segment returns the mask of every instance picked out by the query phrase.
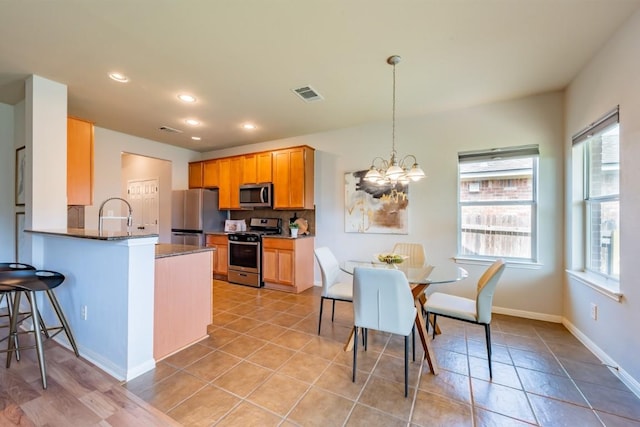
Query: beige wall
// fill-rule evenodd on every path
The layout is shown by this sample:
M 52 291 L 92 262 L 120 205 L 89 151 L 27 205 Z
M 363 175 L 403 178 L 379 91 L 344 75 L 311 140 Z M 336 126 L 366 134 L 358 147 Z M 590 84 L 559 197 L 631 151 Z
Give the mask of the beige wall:
M 346 129 L 207 153 L 202 158 L 218 157 L 294 145 L 306 144 L 315 148 L 316 246 L 329 246 L 339 259 L 368 259 L 373 253 L 390 250 L 397 241 L 420 242 L 425 245 L 428 258 L 434 264 L 449 262 L 457 250 L 457 155 L 459 151 L 528 144 L 540 144 L 540 176 L 539 207 L 540 265 L 533 268 L 508 267 L 497 290 L 494 303 L 505 312 L 556 321 L 560 321 L 562 313 L 562 237 L 564 233 L 562 219 L 563 187 L 562 183 L 563 93 L 555 92 L 532 97 L 410 119 L 399 120 L 397 124 L 397 148 L 400 154 L 415 154 L 428 177 L 420 183 L 411 184 L 409 190 L 409 235 L 356 234 L 344 232 L 344 173 L 367 168 L 375 155 L 388 156 L 391 146 L 390 123 L 377 123 Z M 471 276 L 470 280 L 440 288 L 455 293 L 470 296 L 474 294 L 476 282 L 485 266 L 465 265 Z M 316 270 L 316 282 L 321 279 Z
M 608 357 L 607 363 L 620 367 L 622 376 L 635 384 L 637 392 L 640 379 L 640 339 L 637 332 L 637 326 L 640 322 L 640 271 L 635 266 L 640 248 L 640 221 L 640 200 L 638 186 L 640 179 L 640 170 L 636 164 L 640 159 L 640 68 L 640 13 L 637 12 L 584 68 L 569 86 L 566 96 L 566 130 L 564 140 L 567 170 L 566 174 L 567 188 L 566 206 L 571 207 L 571 135 L 583 128 L 616 106 L 620 105 L 620 123 L 621 199 L 620 230 L 621 242 L 620 289 L 624 297 L 618 302 L 573 279 L 566 278 L 564 293 L 565 297 L 563 311 L 569 325 L 581 333 L 592 349 Z M 569 208 L 567 212 L 566 243 L 567 249 L 565 257 L 568 268 L 577 267 L 580 254 L 572 249 L 571 243 L 580 234 L 580 228 L 575 225 L 576 215 Z M 598 320 L 590 319 L 589 308 L 591 303 L 598 304 Z

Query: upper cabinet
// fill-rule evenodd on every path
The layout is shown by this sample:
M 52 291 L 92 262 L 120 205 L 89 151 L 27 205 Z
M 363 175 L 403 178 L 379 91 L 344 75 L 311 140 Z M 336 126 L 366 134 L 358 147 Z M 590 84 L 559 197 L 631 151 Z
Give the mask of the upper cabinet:
M 190 189 L 197 188 L 203 188 L 203 162 L 189 162 L 189 176 L 188 180 Z
M 271 152 L 264 152 L 262 153 L 257 153 L 247 154 L 242 157 L 243 165 L 242 181 L 241 184 L 251 184 L 272 182 L 272 156 Z
M 314 209 L 314 149 L 307 146 L 302 146 L 275 151 L 272 153 L 273 161 L 274 209 Z
M 219 209 L 240 209 L 239 202 L 239 189 L 242 176 L 242 156 L 233 157 L 217 159 L 219 175 Z
M 234 156 L 189 163 L 189 188 L 219 188 L 219 209 L 240 209 L 239 200 L 239 189 L 242 184 L 255 184 L 272 182 L 274 187 L 274 209 L 314 209 L 314 149 L 307 146 L 300 146 L 269 152 L 249 153 L 244 155 Z
M 67 205 L 92 205 L 93 197 L 93 173 L 94 165 L 93 161 L 94 153 L 94 130 L 93 123 L 87 121 L 74 118 L 67 118 Z
M 203 187 L 208 188 L 219 187 L 220 183 L 219 175 L 219 165 L 217 159 L 211 159 L 203 162 Z

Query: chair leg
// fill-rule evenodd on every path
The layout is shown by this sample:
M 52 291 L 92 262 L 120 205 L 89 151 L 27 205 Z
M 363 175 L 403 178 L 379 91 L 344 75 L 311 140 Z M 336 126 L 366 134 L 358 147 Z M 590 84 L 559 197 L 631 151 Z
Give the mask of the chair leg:
M 415 323 L 412 329 L 412 345 L 413 357 L 413 361 L 414 363 L 416 359 L 415 342 Z
M 433 332 L 432 339 L 435 339 L 436 333 L 437 327 L 436 329 L 437 321 L 437 316 L 434 312 L 433 314 Z M 428 317 L 427 319 L 427 324 L 428 322 Z
M 55 295 L 52 290 L 46 290 L 47 294 L 54 309 L 62 325 L 69 342 L 73 349 L 76 356 L 80 357 L 77 346 L 72 333 L 70 327 Z
M 490 378 L 492 378 L 492 362 L 491 358 L 492 352 L 491 347 L 490 326 L 490 324 L 486 324 L 484 325 L 485 329 L 485 334 L 487 349 L 488 362 L 489 366 L 489 370 Z
M 353 363 L 352 382 L 356 383 L 355 382 L 356 378 L 357 358 L 358 335 L 358 327 L 354 325 L 354 340 Z
M 404 392 L 405 399 L 408 395 L 408 361 L 409 343 L 409 339 L 408 335 L 406 336 L 405 337 L 405 342 L 404 363 L 404 369 L 405 385 L 404 390 L 405 388 L 405 394 Z
M 320 308 L 319 320 L 318 331 L 318 335 L 320 335 L 321 331 L 321 325 L 323 310 L 323 303 L 325 298 L 323 297 L 321 297 Z
M 334 298 L 332 301 L 332 317 L 331 319 L 333 323 L 334 320 L 335 308 L 335 304 L 336 300 Z
M 367 328 L 363 328 L 362 332 L 363 338 L 363 343 L 364 351 L 367 351 L 368 349 L 368 330 Z

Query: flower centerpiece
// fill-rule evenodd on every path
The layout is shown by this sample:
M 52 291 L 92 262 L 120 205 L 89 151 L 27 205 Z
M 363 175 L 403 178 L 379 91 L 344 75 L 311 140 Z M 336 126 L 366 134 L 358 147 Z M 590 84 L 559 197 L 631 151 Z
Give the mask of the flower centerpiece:
M 289 222 L 290 233 L 291 231 L 291 237 L 295 238 L 296 237 L 297 237 L 299 226 L 299 224 L 295 222 L 291 222 L 290 224 Z

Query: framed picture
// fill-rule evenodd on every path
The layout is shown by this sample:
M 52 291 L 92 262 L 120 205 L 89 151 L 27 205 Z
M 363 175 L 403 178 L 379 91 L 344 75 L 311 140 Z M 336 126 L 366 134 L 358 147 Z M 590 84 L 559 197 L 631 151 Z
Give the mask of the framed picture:
M 24 146 L 16 149 L 15 165 L 15 202 L 16 206 L 25 206 L 25 179 L 26 157 L 26 147 Z
M 363 180 L 368 170 L 345 173 L 345 232 L 350 233 L 402 234 L 408 234 L 408 207 L 409 201 L 407 184 L 394 184 L 380 185 Z
M 21 253 L 24 248 L 24 241 L 25 237 L 24 233 L 25 225 L 25 213 L 23 212 L 16 213 L 15 230 L 15 261 L 20 263 L 21 259 Z

